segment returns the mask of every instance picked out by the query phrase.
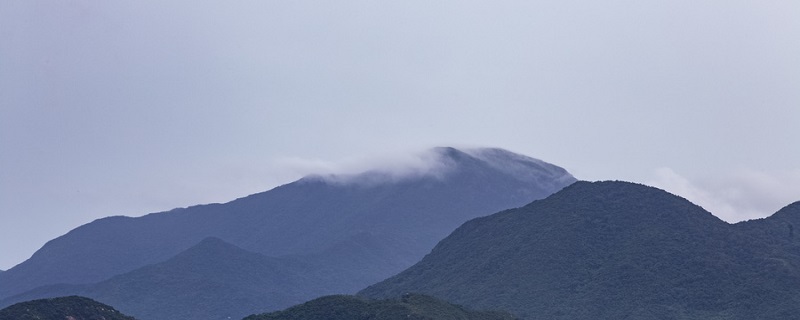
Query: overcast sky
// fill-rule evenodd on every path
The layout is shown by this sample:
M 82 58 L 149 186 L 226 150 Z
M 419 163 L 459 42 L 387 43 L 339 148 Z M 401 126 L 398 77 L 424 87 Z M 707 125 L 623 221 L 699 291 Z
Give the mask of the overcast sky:
M 568 1 L 156 1 L 0 0 L 0 269 L 7 269 L 29 257 L 46 242 L 82 224 L 107 215 L 138 215 L 201 203 L 222 202 L 277 186 L 314 171 L 364 168 L 385 158 L 440 145 L 501 147 L 562 166 L 582 180 L 620 179 L 655 185 L 693 200 L 727 222 L 763 217 L 800 198 L 800 1 L 783 1 Z

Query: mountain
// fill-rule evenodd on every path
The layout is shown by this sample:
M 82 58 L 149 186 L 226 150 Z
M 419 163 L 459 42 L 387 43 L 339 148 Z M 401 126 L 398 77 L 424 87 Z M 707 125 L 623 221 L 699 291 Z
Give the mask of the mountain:
M 404 320 L 408 319 L 421 320 L 494 320 L 517 319 L 511 315 L 501 312 L 494 312 L 472 311 L 428 296 L 415 294 L 407 294 L 397 299 L 377 300 L 369 300 L 353 296 L 338 295 L 322 297 L 288 309 L 283 311 L 247 317 L 243 320 L 310 320 L 317 319 L 334 320 Z
M 298 284 L 304 291 L 289 296 L 309 298 L 336 293 L 352 293 L 398 272 L 418 261 L 438 242 L 464 221 L 545 197 L 576 180 L 563 169 L 538 160 L 499 149 L 478 149 L 464 151 L 452 148 L 434 148 L 423 157 L 427 165 L 400 174 L 384 170 L 374 170 L 347 176 L 310 176 L 280 187 L 222 204 L 203 205 L 152 214 L 137 218 L 113 217 L 96 220 L 49 242 L 28 260 L 0 275 L 0 299 L 8 303 L 21 299 L 90 292 L 93 299 L 116 304 L 117 293 L 97 288 L 115 275 L 125 279 L 145 270 L 163 279 L 187 269 L 172 263 L 162 264 L 157 268 L 147 268 L 168 261 L 209 237 L 214 237 L 245 251 L 275 258 L 275 268 L 286 271 L 284 262 L 303 263 L 305 276 L 326 279 L 325 286 L 309 287 Z M 146 280 L 134 292 L 153 290 L 173 292 L 162 305 L 166 308 L 195 292 L 180 289 L 191 285 L 191 279 L 179 278 L 189 283 L 168 282 L 171 288 Z M 141 314 L 158 314 L 148 303 L 135 309 L 119 304 L 124 311 L 142 319 Z M 301 301 L 276 299 L 275 307 L 282 308 Z M 219 251 L 210 251 L 204 263 L 211 263 Z M 242 312 L 255 312 L 263 309 L 247 310 L 249 302 L 242 302 Z
M 474 308 L 507 310 L 526 319 L 796 319 L 800 308 L 800 261 L 796 251 L 788 251 L 786 222 L 800 220 L 800 213 L 795 206 L 762 221 L 731 225 L 684 199 L 655 188 L 624 182 L 578 182 L 553 195 L 520 208 L 508 210 L 467 222 L 438 244 L 423 260 L 397 275 L 363 290 L 358 294 L 373 298 L 395 297 L 407 292 L 419 292 Z
M 265 311 L 278 309 L 314 298 L 303 292 L 326 292 L 327 279 L 303 272 L 309 267 L 301 261 L 268 257 L 263 255 L 246 251 L 214 237 L 205 239 L 195 246 L 164 262 L 144 267 L 92 285 L 75 288 L 80 294 L 98 299 L 115 306 L 125 312 L 144 319 L 240 319 L 256 310 Z
M 66 319 L 73 320 L 134 320 L 134 318 L 125 315 L 116 310 L 112 307 L 84 297 L 74 296 L 37 300 L 19 303 L 0 310 L 0 320 Z
M 211 237 L 205 239 L 195 246 L 166 261 L 138 269 L 95 284 L 83 285 L 58 285 L 41 287 L 0 301 L 1 306 L 48 296 L 77 295 L 89 297 L 115 306 L 122 311 L 142 319 L 158 320 L 181 319 L 239 319 L 249 314 L 282 309 L 327 294 L 336 294 L 340 288 L 349 286 L 348 280 L 360 269 L 349 264 L 344 266 L 329 263 L 324 257 L 291 256 L 276 258 L 246 251 L 218 238 Z

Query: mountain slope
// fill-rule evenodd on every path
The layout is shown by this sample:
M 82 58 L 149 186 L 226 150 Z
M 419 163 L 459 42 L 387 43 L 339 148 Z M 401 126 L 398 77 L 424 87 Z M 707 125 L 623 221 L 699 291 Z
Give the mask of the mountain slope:
M 207 238 L 195 246 L 164 262 L 138 269 L 88 287 L 83 293 L 88 296 L 113 305 L 125 312 L 142 319 L 240 319 L 255 310 L 268 311 L 292 305 L 313 298 L 305 292 L 326 292 L 324 286 L 328 283 L 327 279 L 303 273 L 307 268 L 303 262 L 268 257 L 240 249 L 217 238 Z
M 564 170 L 538 160 L 498 149 L 479 149 L 466 152 L 451 148 L 436 148 L 427 155 L 430 159 L 428 165 L 402 174 L 377 170 L 346 176 L 311 176 L 271 190 L 222 204 L 203 205 L 153 214 L 138 218 L 114 217 L 97 220 L 49 242 L 30 259 L 0 275 L 0 297 L 31 298 L 56 296 L 97 287 L 92 284 L 126 273 L 168 260 L 208 237 L 216 237 L 244 250 L 291 261 L 301 261 L 308 266 L 309 277 L 325 277 L 326 287 L 312 287 L 296 296 L 311 297 L 335 293 L 351 293 L 396 273 L 418 261 L 441 239 L 466 220 L 530 202 L 546 196 L 576 180 Z M 137 292 L 149 290 L 176 290 L 191 285 L 191 279 L 178 278 L 188 283 L 170 282 L 170 289 L 145 280 Z M 105 301 L 115 295 L 102 290 L 91 296 Z M 150 270 L 165 274 L 173 272 L 164 267 Z
M 756 237 L 780 246 L 785 249 L 799 253 L 800 245 L 800 222 L 800 200 L 783 208 L 774 214 L 766 218 L 740 222 L 734 225 L 740 232 L 748 233 L 751 236 Z
M 124 315 L 110 306 L 102 304 L 87 298 L 74 296 L 49 299 L 37 300 L 19 303 L 0 310 L 0 320 L 68 319 L 75 320 L 134 320 L 134 318 Z
M 623 182 L 578 182 L 547 198 L 517 209 L 513 209 L 467 222 L 438 244 L 434 250 L 419 263 L 397 275 L 364 290 L 359 294 L 375 298 L 393 297 L 406 292 L 420 292 L 475 308 L 491 308 L 507 310 L 528 319 L 753 319 L 781 319 L 794 314 L 800 301 L 799 260 L 783 253 L 774 246 L 747 235 L 686 200 L 654 188 Z
M 335 279 L 318 276 L 320 266 L 304 262 L 298 258 L 274 258 L 246 251 L 220 239 L 211 237 L 166 261 L 138 269 L 95 284 L 87 285 L 63 285 L 46 287 L 8 298 L 0 303 L 4 305 L 39 298 L 43 295 L 77 295 L 86 296 L 115 306 L 120 310 L 141 319 L 238 319 L 254 312 L 263 312 L 287 307 L 314 298 L 308 292 L 332 292 L 331 287 L 336 287 Z
M 575 181 L 565 170 L 538 160 L 499 149 L 479 149 L 466 152 L 451 148 L 435 148 L 426 155 L 431 163 L 428 169 L 400 176 L 384 171 L 372 171 L 350 176 L 324 176 L 308 177 L 292 183 L 223 204 L 202 205 L 143 216 L 138 218 L 112 217 L 96 220 L 49 242 L 28 260 L 0 275 L 0 298 L 44 285 L 62 283 L 92 283 L 147 265 L 166 260 L 209 236 L 218 237 L 247 250 L 272 256 L 321 253 L 341 243 L 356 241 L 364 234 L 378 235 L 385 246 L 397 248 L 390 261 L 375 262 L 382 271 L 378 274 L 365 274 L 365 284 L 397 272 L 417 261 L 441 239 L 466 220 L 507 208 L 515 207 L 546 196 Z
M 384 300 L 368 300 L 352 296 L 330 296 L 322 297 L 282 311 L 266 314 L 249 316 L 243 320 L 303 320 L 315 319 L 338 320 L 371 320 L 375 319 L 388 320 L 403 320 L 407 319 L 426 320 L 493 320 L 516 319 L 512 315 L 500 312 L 485 312 L 468 310 L 428 296 L 413 294 L 407 294 L 398 299 Z

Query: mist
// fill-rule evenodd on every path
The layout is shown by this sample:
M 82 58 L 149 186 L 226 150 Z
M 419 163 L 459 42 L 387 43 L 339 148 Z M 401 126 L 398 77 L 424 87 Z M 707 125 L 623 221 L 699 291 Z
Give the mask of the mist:
M 295 172 L 309 179 L 321 179 L 333 184 L 356 184 L 368 186 L 430 176 L 437 178 L 442 178 L 454 168 L 454 163 L 443 154 L 439 148 L 431 148 L 423 151 L 400 153 L 394 153 L 357 157 L 351 157 L 335 161 L 313 160 L 297 158 L 284 158 L 276 160 L 277 165 L 289 171 Z

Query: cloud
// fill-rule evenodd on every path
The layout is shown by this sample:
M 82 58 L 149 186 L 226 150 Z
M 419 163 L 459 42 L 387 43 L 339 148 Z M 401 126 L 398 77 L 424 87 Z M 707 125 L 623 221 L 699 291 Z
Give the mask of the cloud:
M 439 177 L 446 173 L 451 164 L 438 152 L 434 148 L 422 152 L 396 153 L 370 156 L 346 158 L 338 161 L 329 161 L 317 159 L 308 159 L 297 157 L 287 157 L 279 158 L 273 162 L 274 166 L 288 175 L 299 176 L 313 176 L 334 183 L 362 183 L 373 184 L 429 175 Z
M 779 171 L 771 172 L 748 169 L 740 169 L 721 175 L 690 179 L 683 176 L 672 169 L 664 167 L 655 170 L 654 177 L 648 184 L 658 187 L 687 199 L 703 207 L 721 219 L 732 223 L 745 220 L 761 218 L 771 215 L 784 206 L 796 201 L 800 200 L 800 170 Z

